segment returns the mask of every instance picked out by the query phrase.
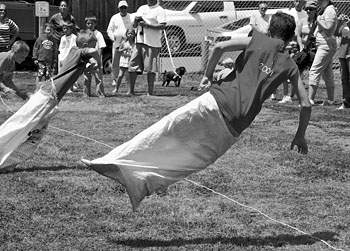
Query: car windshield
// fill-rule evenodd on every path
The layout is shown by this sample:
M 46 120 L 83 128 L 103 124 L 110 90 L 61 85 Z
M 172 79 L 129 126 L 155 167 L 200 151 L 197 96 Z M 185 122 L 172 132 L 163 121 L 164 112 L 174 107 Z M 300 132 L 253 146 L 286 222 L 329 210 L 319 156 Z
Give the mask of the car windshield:
M 182 11 L 193 1 L 163 1 L 162 7 L 165 9 L 180 11 Z
M 244 18 L 237 21 L 231 22 L 220 27 L 224 29 L 233 31 L 238 29 L 244 26 L 249 24 L 250 20 L 249 16 L 248 18 Z

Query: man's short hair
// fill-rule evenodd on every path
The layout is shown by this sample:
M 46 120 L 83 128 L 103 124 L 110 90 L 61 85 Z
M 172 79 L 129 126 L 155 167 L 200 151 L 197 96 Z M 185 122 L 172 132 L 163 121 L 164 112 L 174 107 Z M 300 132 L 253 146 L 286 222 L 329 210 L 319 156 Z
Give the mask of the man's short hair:
M 82 30 L 77 34 L 76 43 L 79 48 L 87 47 L 86 46 L 87 44 L 92 41 L 96 41 L 97 43 L 97 39 L 93 32 L 89 30 Z
M 25 52 L 29 53 L 30 51 L 30 49 L 26 42 L 19 40 L 17 41 L 15 41 L 11 47 L 11 51 L 14 53 L 21 52 Z
M 276 12 L 278 13 L 273 14 L 271 18 L 270 25 L 269 29 L 271 37 L 274 37 L 279 38 L 286 42 L 286 41 L 290 41 L 295 36 L 295 32 L 296 24 L 293 16 L 290 15 L 286 13 L 280 12 Z

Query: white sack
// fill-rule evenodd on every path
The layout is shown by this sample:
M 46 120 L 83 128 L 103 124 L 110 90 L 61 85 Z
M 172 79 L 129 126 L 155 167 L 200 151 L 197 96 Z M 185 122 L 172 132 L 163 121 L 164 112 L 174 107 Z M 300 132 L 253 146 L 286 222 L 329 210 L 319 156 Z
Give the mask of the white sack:
M 116 180 L 126 187 L 129 196 L 134 210 L 138 207 L 139 203 L 147 196 L 158 190 L 163 190 L 170 185 L 186 177 L 192 173 L 202 170 L 214 162 L 227 151 L 230 146 L 236 142 L 237 138 L 233 137 L 226 126 L 220 111 L 214 98 L 210 93 L 206 93 L 184 106 L 178 109 L 165 117 L 127 142 L 117 147 L 109 153 L 101 158 L 96 159 L 92 161 L 81 160 L 86 164 L 103 175 Z
M 40 90 L 31 96 L 27 103 L 21 107 L 18 111 L 0 126 L 0 169 L 13 166 L 25 160 L 31 156 L 41 139 L 43 134 L 43 129 L 45 129 L 49 120 L 54 114 L 53 110 L 59 101 L 50 94 Z

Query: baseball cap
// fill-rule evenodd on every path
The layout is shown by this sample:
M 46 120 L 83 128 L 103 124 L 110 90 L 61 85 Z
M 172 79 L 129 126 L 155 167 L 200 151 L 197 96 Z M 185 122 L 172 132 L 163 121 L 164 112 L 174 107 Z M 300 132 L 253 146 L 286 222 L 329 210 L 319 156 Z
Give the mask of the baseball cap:
M 128 5 L 127 1 L 121 0 L 123 1 L 119 1 L 118 5 L 118 9 L 119 8 L 123 6 L 129 7 L 128 6 Z
M 234 62 L 232 58 L 225 58 L 227 59 L 223 60 L 222 64 L 225 64 L 234 63 Z
M 307 10 L 308 9 L 316 9 L 317 7 L 317 1 L 313 0 L 307 0 L 307 1 L 304 8 Z

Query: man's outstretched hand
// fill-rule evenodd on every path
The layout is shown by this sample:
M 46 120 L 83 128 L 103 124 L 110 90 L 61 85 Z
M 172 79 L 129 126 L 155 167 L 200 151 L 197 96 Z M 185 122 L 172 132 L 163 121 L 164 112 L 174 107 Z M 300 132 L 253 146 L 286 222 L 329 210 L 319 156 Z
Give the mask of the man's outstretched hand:
M 291 148 L 289 149 L 293 150 L 295 145 L 296 147 L 297 145 L 298 153 L 304 154 L 307 154 L 308 152 L 308 148 L 305 138 L 301 137 L 295 137 L 292 142 L 291 144 Z

